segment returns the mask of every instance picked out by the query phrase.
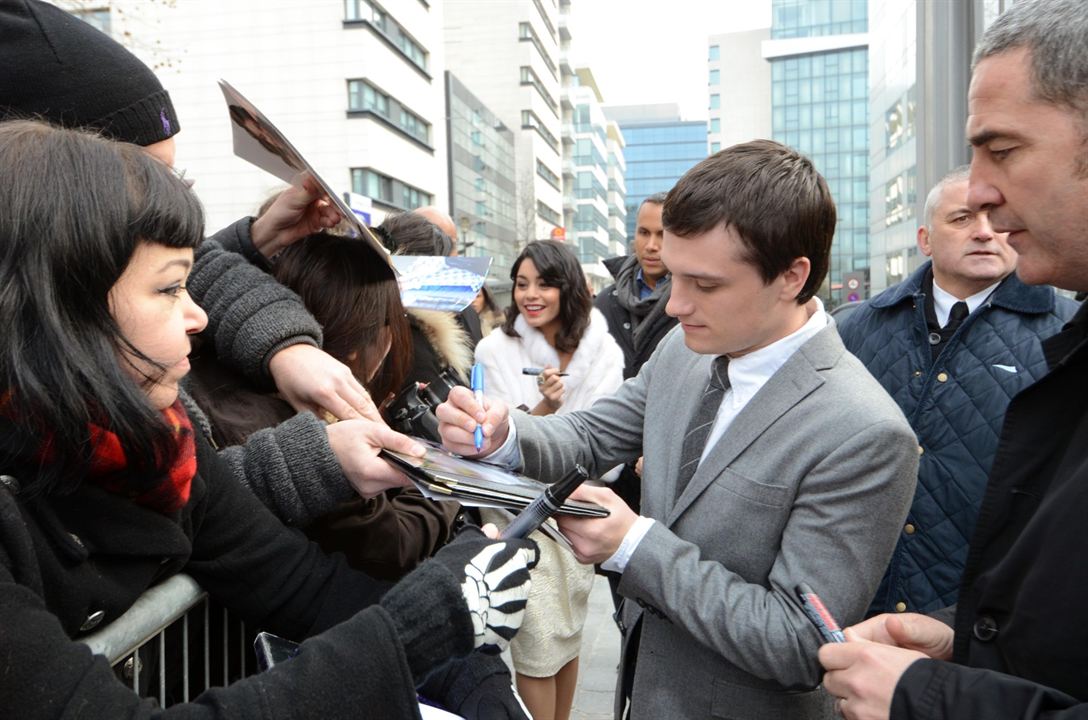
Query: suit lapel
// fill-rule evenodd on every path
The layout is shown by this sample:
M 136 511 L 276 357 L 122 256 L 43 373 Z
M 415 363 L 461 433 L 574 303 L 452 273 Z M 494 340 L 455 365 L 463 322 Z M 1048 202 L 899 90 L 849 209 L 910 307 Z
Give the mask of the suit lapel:
M 734 420 L 696 471 L 687 487 L 668 513 L 667 524 L 671 527 L 682 514 L 727 467 L 774 423 L 825 382 L 817 371 L 830 367 L 841 352 L 835 351 L 835 346 L 842 347 L 835 328 L 831 326 L 816 335 L 795 352 L 755 395 Z M 673 470 L 670 492 L 674 492 L 676 469 L 679 464 L 679 446 L 683 443 L 672 443 L 678 448 L 670 452 L 670 466 Z

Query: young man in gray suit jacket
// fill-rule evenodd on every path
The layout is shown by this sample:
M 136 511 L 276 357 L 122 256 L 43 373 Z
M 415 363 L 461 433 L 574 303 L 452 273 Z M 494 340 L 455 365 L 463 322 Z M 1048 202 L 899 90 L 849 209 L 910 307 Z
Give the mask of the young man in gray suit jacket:
M 815 293 L 826 275 L 836 215 L 827 185 L 808 159 L 775 142 L 756 141 L 727 149 L 699 163 L 681 179 L 665 199 L 663 260 L 672 273 L 672 295 L 666 311 L 680 321 L 636 377 L 586 411 L 544 418 L 514 415 L 497 399 L 478 407 L 468 391 L 456 390 L 438 411 L 445 446 L 465 455 L 483 454 L 551 482 L 577 461 L 596 474 L 644 454 L 642 516 L 637 515 L 606 488 L 584 487 L 577 496 L 609 508 L 610 517 L 590 520 L 559 519 L 580 560 L 620 572 L 625 638 L 615 715 L 636 718 L 823 718 L 831 712 L 816 656 L 821 639 L 800 608 L 793 589 L 802 582 L 812 586 L 842 623 L 860 620 L 885 569 L 912 498 L 918 453 L 912 430 L 893 401 L 843 345 Z M 480 454 L 474 450 L 472 430 L 482 422 L 486 441 Z

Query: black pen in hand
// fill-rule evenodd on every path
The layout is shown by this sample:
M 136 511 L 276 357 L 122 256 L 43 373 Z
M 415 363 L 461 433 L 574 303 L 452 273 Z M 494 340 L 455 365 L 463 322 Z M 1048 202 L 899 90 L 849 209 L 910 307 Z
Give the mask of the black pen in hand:
M 816 628 L 826 643 L 841 643 L 846 642 L 844 634 L 840 627 L 819 597 L 805 582 L 796 586 L 795 591 L 801 603 L 802 608 L 809 619 Z
M 524 538 L 543 524 L 546 520 L 557 512 L 572 492 L 590 477 L 587 470 L 576 463 L 570 472 L 557 482 L 546 487 L 544 491 L 516 516 L 511 523 L 501 534 L 501 538 Z

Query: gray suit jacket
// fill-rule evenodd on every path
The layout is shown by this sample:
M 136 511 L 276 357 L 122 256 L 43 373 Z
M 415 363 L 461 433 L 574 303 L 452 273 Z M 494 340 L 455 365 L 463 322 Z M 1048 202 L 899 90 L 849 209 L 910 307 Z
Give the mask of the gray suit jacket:
M 518 415 L 515 422 L 526 474 L 553 482 L 576 460 L 598 473 L 644 454 L 642 514 L 657 520 L 632 555 L 620 582 L 625 627 L 641 622 L 632 703 L 633 718 L 728 718 L 736 720 L 830 717 L 830 698 L 818 685 L 822 676 L 816 653 L 821 640 L 795 600 L 794 586 L 807 581 L 843 625 L 861 620 L 882 576 L 912 499 L 917 469 L 917 442 L 901 411 L 858 361 L 845 350 L 833 325 L 799 348 L 740 413 L 703 462 L 678 500 L 674 500 L 682 438 L 708 380 L 711 358 L 688 350 L 679 327 L 667 336 L 648 363 L 612 397 L 599 400 L 587 411 L 543 418 Z M 617 693 L 617 718 L 623 702 Z

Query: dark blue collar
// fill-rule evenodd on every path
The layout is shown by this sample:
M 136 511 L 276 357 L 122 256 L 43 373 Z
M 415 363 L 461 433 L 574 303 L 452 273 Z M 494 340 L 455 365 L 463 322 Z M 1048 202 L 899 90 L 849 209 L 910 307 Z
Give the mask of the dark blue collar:
M 987 302 L 1014 312 L 1031 314 L 1052 312 L 1055 307 L 1055 294 L 1051 286 L 1030 286 L 1025 284 L 1013 273 L 1004 279 Z M 869 302 L 873 308 L 889 308 L 907 300 L 916 301 L 924 296 L 924 280 L 931 266 L 931 261 L 927 261 L 904 281 L 880 293 Z

